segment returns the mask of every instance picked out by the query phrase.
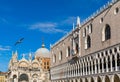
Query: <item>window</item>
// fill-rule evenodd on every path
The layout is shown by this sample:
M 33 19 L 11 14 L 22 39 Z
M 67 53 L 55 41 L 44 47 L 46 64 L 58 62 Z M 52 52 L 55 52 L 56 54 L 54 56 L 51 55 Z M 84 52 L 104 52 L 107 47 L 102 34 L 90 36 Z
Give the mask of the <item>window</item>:
M 44 62 L 44 65 L 46 65 L 46 62 Z
M 101 24 L 103 22 L 103 18 L 101 18 L 100 21 Z
M 117 14 L 119 12 L 119 8 L 118 7 L 114 10 L 114 14 Z
M 60 51 L 59 56 L 59 60 L 62 60 L 62 51 Z
M 83 32 L 83 37 L 87 36 L 86 35 L 86 29 L 84 27 Z
M 68 46 L 66 50 L 66 57 L 69 57 L 70 55 L 70 47 Z
M 53 55 L 53 63 L 57 62 L 56 61 L 56 55 Z
M 90 24 L 89 27 L 89 33 L 92 33 L 92 24 Z
M 79 46 L 77 42 L 76 44 L 76 52 L 78 55 L 79 51 Z
M 87 48 L 90 48 L 91 46 L 91 40 L 89 35 L 87 38 Z
M 107 23 L 106 26 L 103 28 L 102 33 L 102 41 L 103 41 L 107 40 L 111 38 L 111 29 L 109 25 Z
M 108 25 L 106 25 L 105 32 L 105 40 L 107 40 L 111 38 L 111 33 L 110 26 Z
M 85 49 L 87 49 L 91 47 L 91 39 L 89 35 L 88 35 L 85 40 Z
M 49 66 L 46 68 L 49 69 Z

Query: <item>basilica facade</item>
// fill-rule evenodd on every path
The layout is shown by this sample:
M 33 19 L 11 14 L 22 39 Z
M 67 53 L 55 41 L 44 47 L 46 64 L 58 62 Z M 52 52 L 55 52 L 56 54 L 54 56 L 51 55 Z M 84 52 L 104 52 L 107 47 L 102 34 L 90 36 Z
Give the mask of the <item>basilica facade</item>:
M 113 1 L 109 2 L 101 8 L 95 13 L 86 19 L 85 22 L 81 23 L 79 17 L 77 17 L 77 24 L 74 26 L 73 24 L 73 30 L 68 33 L 67 35 L 62 38 L 57 42 L 51 46 L 51 65 L 50 70 L 51 78 L 51 82 L 120 82 L 120 34 L 119 36 L 120 30 L 120 1 L 118 0 L 111 0 Z
M 17 51 L 14 53 L 12 53 L 12 57 L 9 63 L 9 70 L 8 68 L 9 72 L 8 70 L 7 82 L 49 82 L 49 75 L 50 59 L 50 53 L 48 49 L 46 49 L 44 44 L 42 44 L 42 47 L 38 49 L 35 53 L 35 57 L 31 57 L 33 56 L 30 52 L 28 60 L 26 59 L 24 55 L 23 55 L 22 59 L 18 60 L 18 55 Z

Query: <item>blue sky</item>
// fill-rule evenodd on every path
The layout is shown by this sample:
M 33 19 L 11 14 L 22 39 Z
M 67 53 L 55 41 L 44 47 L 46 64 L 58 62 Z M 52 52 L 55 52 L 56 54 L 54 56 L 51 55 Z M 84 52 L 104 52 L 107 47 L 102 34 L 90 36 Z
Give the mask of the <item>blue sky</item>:
M 81 19 L 81 21 L 82 21 L 93 13 L 110 0 L 0 0 L 0 71 L 7 71 L 9 61 L 12 55 L 12 51 L 16 51 L 17 50 L 19 55 L 18 56 L 19 60 L 22 56 L 22 54 L 26 54 L 26 57 L 28 57 L 28 53 L 30 52 L 34 52 L 39 48 L 41 47 L 42 42 L 42 38 L 44 38 L 44 42 L 46 46 L 46 48 L 50 49 L 50 44 L 53 44 L 66 34 L 68 32 L 72 29 L 72 24 L 75 23 L 76 23 L 76 18 L 78 15 Z M 14 44 L 20 37 L 24 37 L 23 43 L 20 44 L 16 46 L 14 46 Z

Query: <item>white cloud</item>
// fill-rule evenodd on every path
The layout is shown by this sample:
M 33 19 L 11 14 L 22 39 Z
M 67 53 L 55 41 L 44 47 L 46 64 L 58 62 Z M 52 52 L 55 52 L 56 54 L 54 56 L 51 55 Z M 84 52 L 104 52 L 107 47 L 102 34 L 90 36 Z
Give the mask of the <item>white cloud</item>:
M 37 24 L 30 25 L 30 29 L 33 30 L 38 30 L 45 33 L 65 33 L 67 32 L 61 29 L 58 29 L 57 27 L 57 23 L 35 23 Z
M 76 23 L 76 17 L 69 17 L 67 18 L 60 23 L 62 24 L 66 24 L 73 25 L 71 24 Z
M 25 26 L 29 27 L 30 30 L 38 30 L 45 33 L 64 33 L 64 34 L 68 32 L 66 30 L 68 30 L 69 28 L 63 28 L 63 27 L 71 26 L 70 28 L 72 28 L 72 25 L 73 23 L 76 23 L 76 17 L 72 16 L 71 17 L 68 17 L 56 23 L 53 22 L 39 22 L 31 25 L 25 25 Z M 62 27 L 62 28 L 61 28 Z
M 9 46 L 4 46 L 0 45 L 0 51 L 7 51 L 11 50 L 11 47 Z

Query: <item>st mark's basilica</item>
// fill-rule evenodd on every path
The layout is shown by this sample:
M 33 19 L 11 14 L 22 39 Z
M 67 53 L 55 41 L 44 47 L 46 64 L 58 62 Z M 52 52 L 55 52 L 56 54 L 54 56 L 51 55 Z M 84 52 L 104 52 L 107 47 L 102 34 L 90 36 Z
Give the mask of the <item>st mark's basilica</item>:
M 18 55 L 17 51 L 13 53 L 12 52 L 12 57 L 9 63 L 9 69 L 7 82 L 48 82 L 49 80 L 49 74 L 50 58 L 50 53 L 48 49 L 46 49 L 44 44 L 42 44 L 42 47 L 38 49 L 35 53 L 35 58 L 34 56 L 33 58 L 31 53 L 29 53 L 29 56 L 28 61 L 25 57 L 25 55 L 23 55 L 22 59 L 18 60 Z

